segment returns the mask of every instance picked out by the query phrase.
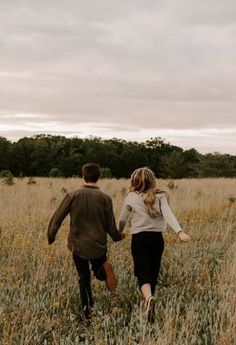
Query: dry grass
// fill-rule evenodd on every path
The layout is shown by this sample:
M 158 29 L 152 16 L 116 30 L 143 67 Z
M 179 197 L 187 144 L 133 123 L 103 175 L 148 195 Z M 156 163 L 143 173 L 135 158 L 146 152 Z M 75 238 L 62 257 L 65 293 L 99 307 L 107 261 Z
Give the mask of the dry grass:
M 119 281 L 119 285 L 115 294 L 108 293 L 103 284 L 94 280 L 93 285 L 96 302 L 96 310 L 91 327 L 86 327 L 80 319 L 81 313 L 76 272 L 72 264 L 71 256 L 66 247 L 68 220 L 64 224 L 58 235 L 56 243 L 49 248 L 46 239 L 46 231 L 48 220 L 67 191 L 72 191 L 81 185 L 82 181 L 78 179 L 37 179 L 36 185 L 27 185 L 26 180 L 21 178 L 12 186 L 0 185 L 0 308 L 0 342 L 4 345 L 52 344 L 59 345 L 93 344 L 100 345 L 132 345 L 137 344 L 154 345 L 236 345 L 236 283 L 236 243 L 236 203 L 233 198 L 236 194 L 236 184 L 234 179 L 219 179 L 185 180 L 173 181 L 179 187 L 170 191 L 171 205 L 186 230 L 193 237 L 190 245 L 180 244 L 173 232 L 169 231 L 165 234 L 165 249 L 157 294 L 157 319 L 153 327 L 147 327 L 142 320 L 139 308 L 139 295 L 132 269 L 132 262 L 129 249 L 130 239 L 129 235 L 122 243 L 110 243 L 109 254 L 114 264 Z M 118 217 L 128 183 L 126 180 L 102 180 L 99 186 L 113 198 L 115 214 Z M 161 188 L 167 189 L 168 181 L 160 181 Z

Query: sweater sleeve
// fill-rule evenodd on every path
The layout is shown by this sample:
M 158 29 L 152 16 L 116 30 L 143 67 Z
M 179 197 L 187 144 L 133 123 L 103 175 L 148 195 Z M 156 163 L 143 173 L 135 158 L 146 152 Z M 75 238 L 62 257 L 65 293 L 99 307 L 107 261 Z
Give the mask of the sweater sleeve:
M 167 198 L 166 196 L 162 196 L 160 199 L 160 203 L 161 209 L 162 214 L 165 220 L 173 230 L 177 233 L 182 229 L 176 218 L 173 213 L 168 203 Z
M 105 212 L 107 224 L 107 231 L 113 240 L 114 241 L 116 242 L 122 240 L 122 237 L 120 233 L 117 228 L 113 210 L 113 206 L 112 201 L 109 197 L 106 202 L 106 207 Z
M 129 214 L 132 210 L 131 206 L 127 204 L 127 197 L 124 203 L 120 216 L 119 221 L 119 230 L 122 234 L 123 231 L 128 218 Z

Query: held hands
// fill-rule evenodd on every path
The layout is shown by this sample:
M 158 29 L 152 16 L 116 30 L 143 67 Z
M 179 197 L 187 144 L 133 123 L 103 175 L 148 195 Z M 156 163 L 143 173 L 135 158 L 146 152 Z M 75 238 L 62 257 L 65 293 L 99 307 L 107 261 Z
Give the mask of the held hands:
M 119 233 L 119 235 L 115 240 L 114 238 L 112 239 L 116 242 L 122 241 L 125 237 L 125 234 L 123 233 Z
M 191 239 L 189 235 L 182 230 L 181 229 L 178 233 L 180 241 L 183 242 L 189 242 Z
M 121 236 L 122 236 L 122 240 L 126 237 L 125 233 L 122 233 Z

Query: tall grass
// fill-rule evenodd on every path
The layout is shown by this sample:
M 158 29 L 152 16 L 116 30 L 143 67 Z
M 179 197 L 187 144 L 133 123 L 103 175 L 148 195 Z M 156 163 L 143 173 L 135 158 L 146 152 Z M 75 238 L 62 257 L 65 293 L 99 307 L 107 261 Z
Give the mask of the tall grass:
M 92 324 L 88 326 L 83 322 L 79 296 L 77 277 L 66 243 L 68 228 L 68 219 L 64 224 L 58 234 L 56 243 L 51 247 L 47 246 L 46 236 L 47 222 L 67 191 L 71 191 L 82 185 L 81 179 L 37 179 L 37 184 L 29 185 L 25 179 L 20 179 L 12 186 L 0 184 L 0 343 L 4 345 L 35 345 L 40 344 L 71 345 L 84 344 L 95 345 L 133 345 L 137 344 L 154 345 L 236 345 L 236 243 L 236 204 L 234 200 L 236 193 L 236 184 L 234 179 L 207 179 L 174 181 L 176 188 L 169 190 L 171 205 L 183 226 L 192 238 L 191 244 L 180 244 L 175 233 L 170 230 L 165 233 L 165 248 L 157 292 L 156 321 L 153 326 L 145 325 L 140 310 L 140 298 L 133 272 L 130 250 L 130 235 L 123 242 L 115 243 L 109 242 L 109 257 L 113 264 L 119 283 L 116 293 L 111 294 L 107 291 L 103 283 L 93 280 L 95 307 Z M 118 218 L 128 184 L 128 180 L 115 180 L 101 180 L 100 187 L 113 198 L 115 214 Z M 160 187 L 168 191 L 168 181 L 160 181 Z

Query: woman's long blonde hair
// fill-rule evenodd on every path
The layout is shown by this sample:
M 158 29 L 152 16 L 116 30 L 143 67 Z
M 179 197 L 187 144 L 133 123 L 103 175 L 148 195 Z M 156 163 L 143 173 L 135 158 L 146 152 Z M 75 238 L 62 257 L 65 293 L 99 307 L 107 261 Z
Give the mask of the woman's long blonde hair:
M 147 211 L 150 216 L 154 218 L 158 216 L 159 212 L 155 209 L 154 210 L 153 206 L 155 199 L 155 197 L 157 193 L 167 193 L 156 188 L 156 179 L 154 174 L 152 170 L 147 167 L 137 169 L 132 173 L 131 178 L 131 184 L 128 191 L 140 193 L 144 193 L 147 195 L 144 199 L 144 203 L 146 207 Z

